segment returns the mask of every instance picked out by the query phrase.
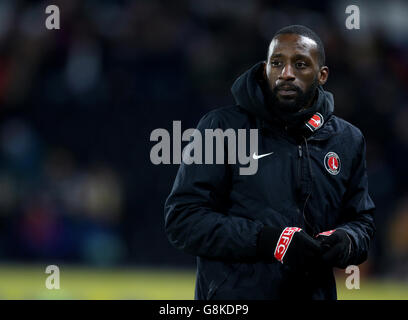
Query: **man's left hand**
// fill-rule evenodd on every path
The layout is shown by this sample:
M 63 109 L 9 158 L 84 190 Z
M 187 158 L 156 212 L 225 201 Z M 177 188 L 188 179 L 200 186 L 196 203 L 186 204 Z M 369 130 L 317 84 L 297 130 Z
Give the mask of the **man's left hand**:
M 347 233 L 343 230 L 339 229 L 335 230 L 326 231 L 318 234 L 317 238 L 320 242 L 323 252 L 322 258 L 323 262 L 330 266 L 344 269 L 348 266 L 348 262 L 351 254 L 352 248 L 352 243 L 350 238 Z

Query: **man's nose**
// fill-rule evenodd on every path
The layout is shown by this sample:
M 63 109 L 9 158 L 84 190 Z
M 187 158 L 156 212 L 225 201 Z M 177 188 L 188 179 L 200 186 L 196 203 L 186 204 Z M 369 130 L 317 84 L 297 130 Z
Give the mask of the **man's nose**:
M 282 71 L 279 77 L 282 80 L 288 81 L 289 80 L 294 80 L 295 78 L 295 77 L 292 66 L 290 64 L 286 64 L 282 70 Z

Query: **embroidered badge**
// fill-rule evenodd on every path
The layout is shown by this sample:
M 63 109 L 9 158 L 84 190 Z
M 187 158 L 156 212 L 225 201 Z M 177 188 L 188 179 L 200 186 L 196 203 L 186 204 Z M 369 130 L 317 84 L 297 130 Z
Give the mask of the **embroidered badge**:
M 328 152 L 325 156 L 324 160 L 324 164 L 326 169 L 329 173 L 333 175 L 337 175 L 340 171 L 340 168 L 341 164 L 339 156 L 334 152 Z
M 306 124 L 307 127 L 313 132 L 320 128 L 323 124 L 324 123 L 324 119 L 322 115 L 319 113 L 315 113 L 309 120 Z

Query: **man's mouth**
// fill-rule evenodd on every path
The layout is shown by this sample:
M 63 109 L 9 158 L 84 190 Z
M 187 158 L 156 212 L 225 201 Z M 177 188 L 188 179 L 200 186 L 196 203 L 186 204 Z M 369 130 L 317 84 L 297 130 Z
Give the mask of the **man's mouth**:
M 279 88 L 278 90 L 278 94 L 285 97 L 289 97 L 297 95 L 297 90 L 296 90 L 292 88 Z

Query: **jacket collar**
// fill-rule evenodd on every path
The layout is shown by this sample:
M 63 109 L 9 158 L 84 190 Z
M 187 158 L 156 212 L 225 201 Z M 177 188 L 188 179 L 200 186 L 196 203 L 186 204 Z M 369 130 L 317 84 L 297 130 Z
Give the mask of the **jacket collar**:
M 302 120 L 297 124 L 291 128 L 278 118 L 268 109 L 263 92 L 262 80 L 260 76 L 264 62 L 259 62 L 247 71 L 242 74 L 234 83 L 231 90 L 236 101 L 239 106 L 255 116 L 257 123 L 257 127 L 263 130 L 271 129 L 274 131 L 281 131 L 296 138 L 315 138 L 322 139 L 331 135 L 331 130 L 324 130 L 327 126 L 327 124 L 334 110 L 334 101 L 333 96 L 330 92 L 326 91 L 320 86 L 317 87 L 317 96 L 314 103 L 310 108 L 311 112 L 306 115 L 306 121 Z

